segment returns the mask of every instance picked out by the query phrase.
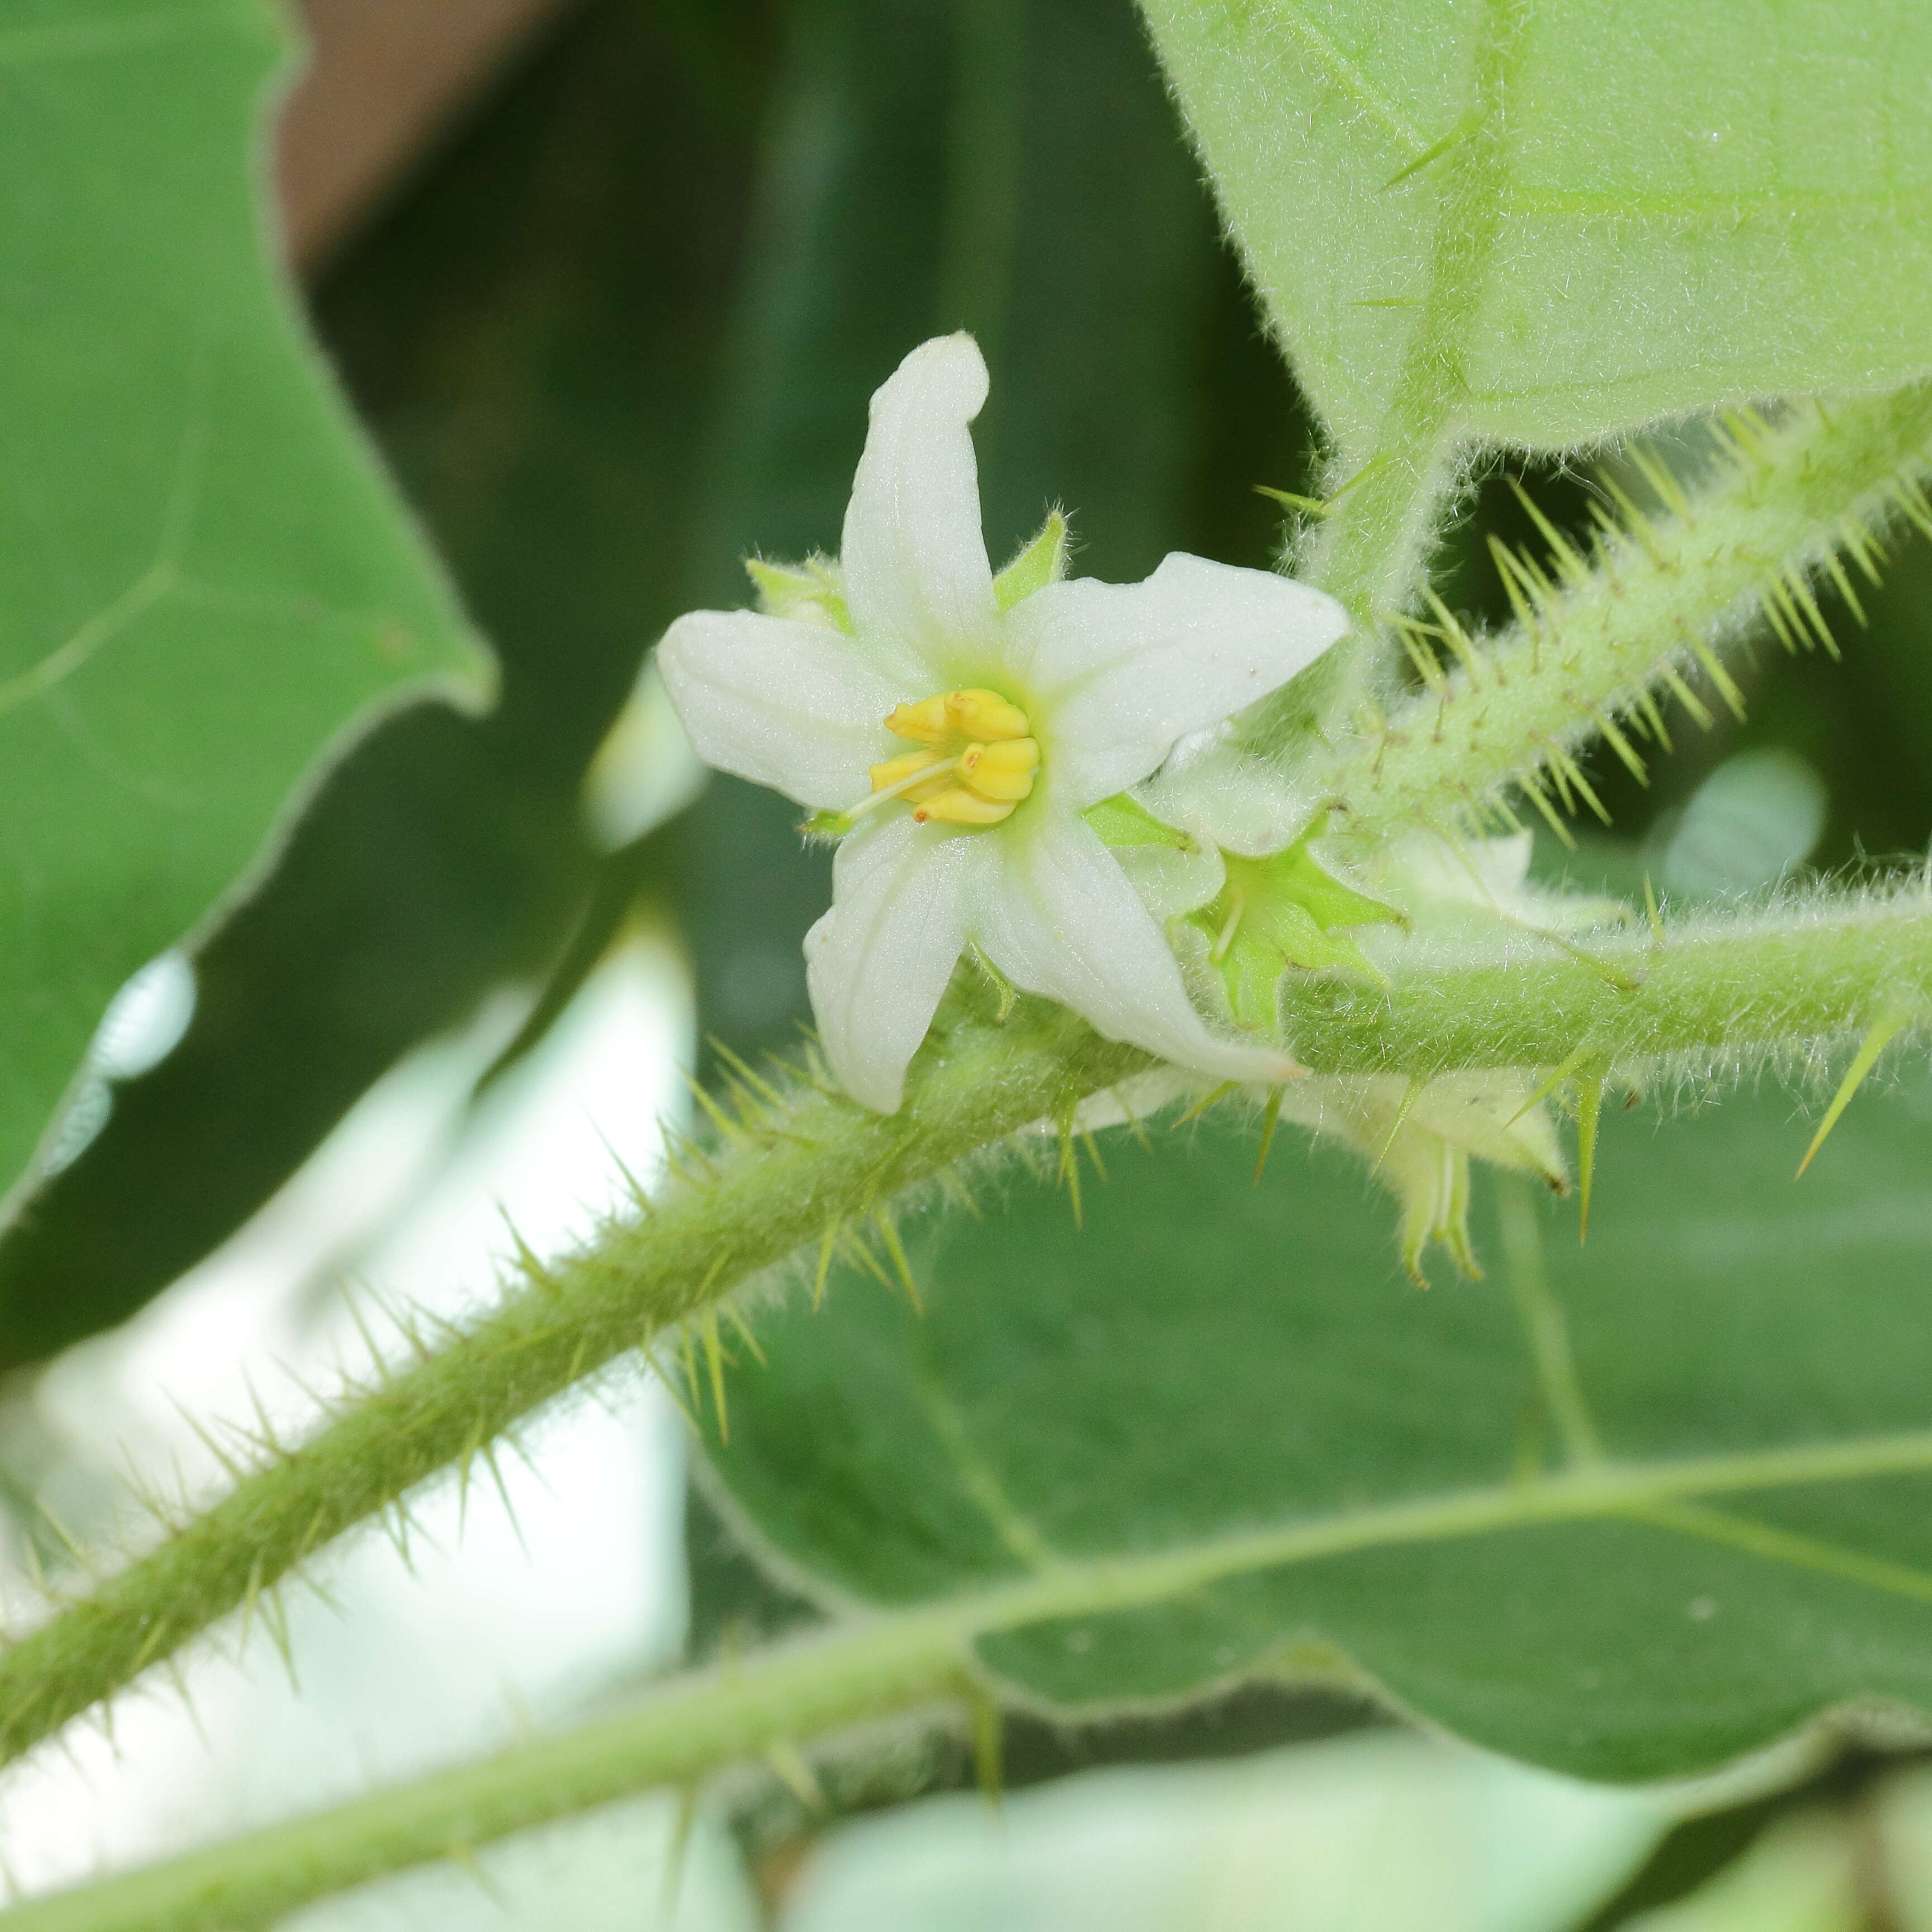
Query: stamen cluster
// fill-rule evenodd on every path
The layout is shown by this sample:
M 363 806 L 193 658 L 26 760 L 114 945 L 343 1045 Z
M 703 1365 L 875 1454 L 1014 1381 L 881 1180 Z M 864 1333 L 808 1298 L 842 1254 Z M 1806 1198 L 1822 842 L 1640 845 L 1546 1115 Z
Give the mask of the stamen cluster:
M 984 688 L 966 688 L 897 706 L 884 721 L 893 735 L 923 747 L 869 767 L 872 794 L 854 814 L 901 796 L 914 806 L 914 820 L 986 826 L 1004 821 L 1033 790 L 1041 754 L 1025 713 L 996 693 Z

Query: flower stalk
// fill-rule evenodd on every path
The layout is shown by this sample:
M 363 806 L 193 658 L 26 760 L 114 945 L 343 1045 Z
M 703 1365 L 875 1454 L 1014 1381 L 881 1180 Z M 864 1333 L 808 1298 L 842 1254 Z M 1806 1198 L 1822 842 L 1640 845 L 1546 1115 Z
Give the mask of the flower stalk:
M 1880 1015 L 1896 1021 L 1894 1032 L 1932 1022 L 1932 899 L 1922 877 L 1891 896 L 1841 896 L 1748 914 L 1689 920 L 1664 928 L 1592 934 L 1579 943 L 1517 930 L 1492 944 L 1421 962 L 1376 986 L 1334 976 L 1293 977 L 1284 988 L 1284 1020 L 1303 1057 L 1316 1072 L 1396 1073 L 1420 1078 L 1474 1068 L 1546 1068 L 1598 1060 L 1618 1071 L 1732 1070 L 1864 1032 Z

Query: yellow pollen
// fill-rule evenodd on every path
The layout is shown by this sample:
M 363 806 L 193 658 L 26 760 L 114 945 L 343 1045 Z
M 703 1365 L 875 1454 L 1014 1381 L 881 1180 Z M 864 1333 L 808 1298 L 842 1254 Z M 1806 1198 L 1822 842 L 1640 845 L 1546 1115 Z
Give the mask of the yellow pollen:
M 1025 713 L 992 690 L 965 688 L 897 706 L 884 721 L 893 734 L 923 747 L 870 767 L 872 795 L 856 809 L 862 812 L 896 796 L 914 806 L 914 820 L 976 826 L 999 824 L 1031 793 L 1041 756 Z

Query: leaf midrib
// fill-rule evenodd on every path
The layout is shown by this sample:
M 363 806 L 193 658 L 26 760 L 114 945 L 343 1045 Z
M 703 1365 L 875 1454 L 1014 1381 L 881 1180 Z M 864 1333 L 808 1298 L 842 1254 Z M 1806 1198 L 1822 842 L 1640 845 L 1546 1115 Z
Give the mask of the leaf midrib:
M 940 1616 L 965 1640 L 1039 1622 L 1138 1609 L 1238 1576 L 1334 1556 L 1520 1528 L 1643 1516 L 1664 1506 L 1701 1498 L 1932 1470 L 1932 1429 L 1725 1455 L 1640 1462 L 1612 1462 L 1490 1487 L 1466 1490 L 1225 1535 L 1184 1547 L 1099 1558 L 1064 1557 L 1049 1570 L 963 1596 L 878 1608 L 881 1615 Z M 1901 1565 L 1869 1564 L 1853 1581 L 1932 1601 L 1932 1575 Z M 1766 1544 L 1758 1552 L 1772 1560 L 1797 1561 Z M 1688 1519 L 1667 1525 L 1659 1517 L 1657 1525 L 1692 1534 Z

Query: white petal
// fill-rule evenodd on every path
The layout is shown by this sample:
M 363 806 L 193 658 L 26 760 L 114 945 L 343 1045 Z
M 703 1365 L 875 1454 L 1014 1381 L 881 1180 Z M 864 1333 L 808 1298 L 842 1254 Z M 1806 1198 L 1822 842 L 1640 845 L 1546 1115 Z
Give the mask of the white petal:
M 1139 898 L 1158 923 L 1199 910 L 1216 898 L 1226 883 L 1226 866 L 1220 849 L 1210 842 L 1201 841 L 1189 852 L 1168 846 L 1152 845 L 1107 848 Z
M 868 766 L 906 748 L 884 729 L 885 715 L 908 693 L 868 659 L 852 639 L 826 627 L 751 613 L 701 611 L 676 620 L 658 648 L 656 661 L 670 699 L 700 757 L 711 766 L 778 790 L 808 806 L 844 808 L 870 791 Z
M 1182 827 L 1203 842 L 1246 856 L 1260 857 L 1280 852 L 1304 830 L 1322 803 L 1322 794 L 1306 768 L 1297 776 L 1210 730 L 1180 742 L 1158 770 L 1134 792 L 1138 802 L 1162 822 Z
M 1016 607 L 1006 616 L 1010 664 L 1038 705 L 1054 788 L 1067 802 L 1082 809 L 1148 776 L 1180 736 L 1220 722 L 1288 681 L 1339 638 L 1348 626 L 1342 606 L 1324 594 L 1270 572 L 1239 568 L 1174 553 L 1141 584 L 1120 586 L 1082 578 L 1047 586 Z
M 981 526 L 976 460 L 968 426 L 984 404 L 989 385 L 984 361 L 970 336 L 958 334 L 928 341 L 912 352 L 872 399 L 869 432 L 844 521 L 841 556 L 848 610 L 861 637 L 901 640 L 920 650 L 939 668 L 938 683 L 950 681 L 944 666 L 961 646 L 982 646 L 996 631 L 997 608 Z
M 908 813 L 896 812 L 863 827 L 842 842 L 834 862 L 834 905 L 810 930 L 805 943 L 809 991 L 824 1050 L 834 1075 L 856 1100 L 884 1113 L 895 1113 L 901 1103 L 906 1066 L 923 1039 L 964 944 L 964 898 L 973 874 L 985 868 L 987 856 L 980 838 L 935 826 L 919 826 Z
M 1270 1082 L 1288 1078 L 1294 1066 L 1286 1054 L 1259 1044 L 1226 1041 L 1210 1033 L 1187 996 L 1178 964 L 1155 922 L 1095 833 L 1073 812 L 1043 800 L 985 842 L 998 848 L 1000 862 L 978 880 L 968 931 L 996 965 L 1022 988 L 1054 1000 L 1080 1014 L 1101 1034 L 1220 1078 Z

